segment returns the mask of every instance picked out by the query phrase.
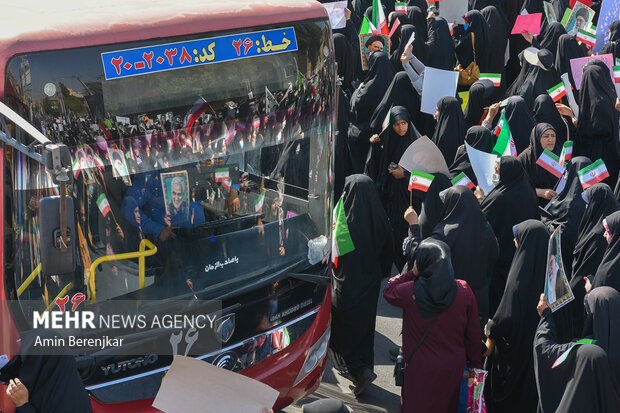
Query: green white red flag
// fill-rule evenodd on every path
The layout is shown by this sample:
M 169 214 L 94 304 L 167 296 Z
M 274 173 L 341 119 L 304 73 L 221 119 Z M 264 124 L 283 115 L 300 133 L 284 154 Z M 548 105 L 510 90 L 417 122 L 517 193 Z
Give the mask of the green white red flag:
M 342 196 L 335 207 L 333 212 L 332 229 L 332 261 L 337 268 L 338 262 L 338 258 L 356 249 L 355 248 L 353 241 L 351 237 L 346 219 L 346 214 L 344 210 L 343 200 Z
M 416 189 L 425 192 L 427 192 L 434 178 L 434 175 L 427 173 L 413 170 L 411 173 L 408 189 L 410 191 Z
M 616 65 L 618 66 L 614 66 L 614 77 L 615 83 L 620 83 L 620 65 Z M 617 63 L 619 63 L 618 61 Z
M 576 40 L 577 40 L 585 44 L 589 49 L 593 48 L 596 42 L 596 34 L 582 29 L 578 29 L 577 32 L 576 36 Z
M 375 33 L 379 33 L 379 32 L 375 26 L 370 21 L 365 15 L 360 29 L 360 35 L 364 34 Z
M 395 10 L 396 12 L 407 13 L 407 3 L 405 2 L 395 2 Z
M 462 185 L 468 187 L 469 189 L 473 189 L 475 187 L 474 183 L 470 180 L 464 172 L 459 173 L 454 179 L 450 180 L 453 186 Z
M 112 212 L 111 211 L 111 208 L 109 203 L 105 194 L 101 194 L 98 198 L 96 202 L 99 209 L 104 217 L 106 217 L 108 213 Z
M 215 181 L 218 182 L 222 182 L 227 179 L 229 179 L 229 169 L 227 168 L 217 168 L 215 171 Z
M 79 175 L 81 170 L 79 161 L 77 157 L 76 157 L 74 161 L 73 160 L 72 168 L 75 180 L 76 179 L 77 179 Z
M 497 141 L 491 153 L 501 156 L 517 156 L 516 147 L 507 121 L 505 117 L 505 113 L 502 113 L 501 117 L 496 129 Z
M 572 159 L 573 141 L 568 141 L 564 143 L 559 159 L 559 161 L 560 165 L 565 167 L 566 166 L 566 162 Z
M 392 106 L 391 106 L 382 124 L 382 132 L 390 125 L 391 115 Z
M 536 162 L 537 164 L 558 178 L 559 178 L 563 175 L 565 171 L 565 167 L 560 165 L 559 161 L 559 157 L 552 152 L 545 148 L 543 152 L 540 156 Z
M 385 35 L 389 35 L 389 30 L 386 18 L 380 0 L 373 0 L 372 9 L 372 17 L 373 23 L 380 33 Z
M 556 102 L 566 95 L 567 94 L 566 89 L 562 81 L 560 83 L 548 90 L 547 91 L 550 96 L 551 96 L 553 101 Z
M 609 173 L 602 159 L 598 159 L 597 161 L 593 163 L 589 166 L 582 169 L 578 171 L 578 175 L 581 183 L 584 190 L 593 185 L 604 180 L 609 177 Z
M 488 80 L 492 81 L 495 87 L 499 87 L 501 83 L 501 74 L 495 73 L 480 73 L 479 76 L 479 80 L 487 79 Z
M 265 196 L 265 191 L 262 191 L 259 195 L 256 201 L 255 206 L 255 212 L 260 213 L 258 212 L 262 212 Z

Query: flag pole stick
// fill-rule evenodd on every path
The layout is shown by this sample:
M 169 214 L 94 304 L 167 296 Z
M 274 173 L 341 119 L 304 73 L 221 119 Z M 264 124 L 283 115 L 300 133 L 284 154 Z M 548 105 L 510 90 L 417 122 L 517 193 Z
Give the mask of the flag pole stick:
M 410 207 L 412 207 L 412 190 L 408 191 L 410 192 Z

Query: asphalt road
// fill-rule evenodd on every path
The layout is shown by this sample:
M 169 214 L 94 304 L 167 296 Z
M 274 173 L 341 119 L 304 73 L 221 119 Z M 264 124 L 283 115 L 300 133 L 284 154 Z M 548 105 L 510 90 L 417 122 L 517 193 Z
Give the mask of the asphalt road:
M 358 399 L 353 395 L 351 382 L 337 374 L 328 361 L 321 385 L 316 392 L 281 411 L 283 413 L 300 413 L 302 405 L 321 398 L 333 398 L 343 400 L 352 412 L 385 413 L 400 413 L 400 387 L 394 386 L 393 371 L 394 362 L 389 359 L 388 350 L 401 345 L 401 329 L 402 311 L 388 304 L 381 294 L 378 306 L 375 339 L 375 372 L 378 377 Z

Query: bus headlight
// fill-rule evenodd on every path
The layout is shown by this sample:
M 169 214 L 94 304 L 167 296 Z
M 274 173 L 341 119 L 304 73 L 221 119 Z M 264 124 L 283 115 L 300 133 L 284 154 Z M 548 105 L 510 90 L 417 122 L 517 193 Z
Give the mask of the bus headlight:
M 331 325 L 328 326 L 325 332 L 309 349 L 305 360 L 296 379 L 295 380 L 293 386 L 297 385 L 300 382 L 319 364 L 324 357 L 327 351 L 331 333 Z

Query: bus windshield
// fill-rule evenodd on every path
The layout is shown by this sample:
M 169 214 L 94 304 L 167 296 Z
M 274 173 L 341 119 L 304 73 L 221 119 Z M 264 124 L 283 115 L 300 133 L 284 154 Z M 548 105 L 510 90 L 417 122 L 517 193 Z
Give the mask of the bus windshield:
M 19 55 L 8 61 L 4 101 L 54 142 L 62 142 L 71 148 L 74 182 L 67 188 L 74 205 L 78 265 L 74 274 L 48 275 L 41 271 L 39 245 L 39 199 L 59 194 L 46 168 L 15 150 L 7 150 L 6 163 L 13 189 L 7 195 L 6 273 L 21 300 L 40 302 L 44 309 L 72 283 L 73 289 L 86 292 L 92 302 L 116 299 L 164 299 L 187 296 L 216 297 L 308 260 L 308 241 L 329 232 L 329 166 L 333 95 L 333 63 L 330 59 L 329 27 L 322 21 L 306 21 L 277 26 L 222 33 L 205 33 L 188 36 Z M 117 59 L 139 50 L 149 68 L 169 58 L 180 58 L 183 44 L 240 34 L 240 38 L 261 32 L 281 30 L 297 48 L 283 51 L 285 43 L 268 47 L 272 53 L 209 63 L 209 50 L 188 48 L 185 58 L 208 63 L 118 76 L 105 64 L 109 52 L 117 74 L 133 64 L 126 59 L 124 64 Z M 240 50 L 253 45 L 239 42 Z

